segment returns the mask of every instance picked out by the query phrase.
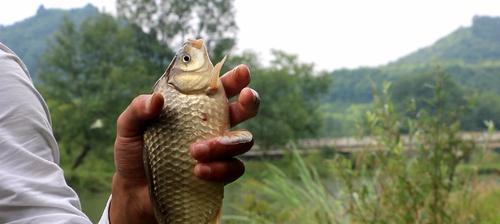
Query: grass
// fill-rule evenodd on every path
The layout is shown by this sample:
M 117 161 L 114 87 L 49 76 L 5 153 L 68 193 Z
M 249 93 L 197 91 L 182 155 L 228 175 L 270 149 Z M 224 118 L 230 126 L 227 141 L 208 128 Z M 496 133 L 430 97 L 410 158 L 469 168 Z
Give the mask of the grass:
M 313 168 L 300 157 L 296 151 L 293 152 L 293 162 L 290 164 L 293 172 L 284 173 L 283 169 L 271 164 L 266 164 L 269 175 L 260 181 L 256 179 L 252 179 L 241 189 L 248 193 L 244 196 L 242 204 L 234 204 L 235 210 L 245 215 L 251 223 L 330 223 L 332 222 L 339 223 L 342 216 L 334 211 L 343 211 L 341 203 L 336 197 L 334 189 L 329 188 L 328 181 L 321 178 L 317 170 Z M 257 209 L 257 212 L 248 212 L 252 209 Z M 251 195 L 259 195 L 254 197 Z
M 477 201 L 478 199 L 478 204 L 476 208 L 480 218 L 480 223 L 493 224 L 500 223 L 500 214 L 499 210 L 500 206 L 500 178 L 496 177 L 497 178 L 489 178 L 488 177 L 489 181 L 485 181 L 476 188 L 476 192 L 478 192 Z

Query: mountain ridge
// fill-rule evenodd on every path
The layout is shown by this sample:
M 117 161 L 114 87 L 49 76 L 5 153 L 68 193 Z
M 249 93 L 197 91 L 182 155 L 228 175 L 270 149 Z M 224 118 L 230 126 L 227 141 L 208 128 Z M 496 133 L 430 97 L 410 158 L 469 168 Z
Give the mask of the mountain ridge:
M 416 64 L 427 63 L 437 61 L 444 62 L 448 62 L 452 61 L 468 63 L 475 63 L 482 62 L 486 60 L 500 60 L 500 17 L 484 16 L 474 16 L 472 20 L 472 25 L 467 27 L 460 27 L 451 33 L 441 38 L 431 45 L 426 47 L 421 48 L 412 53 L 401 57 L 388 65 L 399 64 Z
M 4 43 L 16 53 L 24 62 L 27 66 L 33 78 L 35 78 L 38 71 L 38 61 L 40 57 L 45 50 L 48 42 L 53 34 L 57 31 L 64 18 L 67 18 L 74 23 L 78 25 L 84 20 L 89 17 L 99 13 L 98 8 L 89 3 L 86 6 L 67 10 L 63 9 L 48 9 L 41 5 L 39 7 L 35 15 L 7 26 L 0 26 L 0 42 Z

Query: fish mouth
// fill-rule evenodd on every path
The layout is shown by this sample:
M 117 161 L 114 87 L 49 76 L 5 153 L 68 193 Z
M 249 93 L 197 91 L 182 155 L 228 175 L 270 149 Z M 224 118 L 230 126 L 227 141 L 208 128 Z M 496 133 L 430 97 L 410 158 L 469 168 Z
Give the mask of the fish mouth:
M 201 49 L 202 48 L 204 43 L 203 39 L 199 39 L 193 40 L 194 39 L 189 39 L 187 42 L 187 44 L 189 44 L 194 47 L 198 49 Z

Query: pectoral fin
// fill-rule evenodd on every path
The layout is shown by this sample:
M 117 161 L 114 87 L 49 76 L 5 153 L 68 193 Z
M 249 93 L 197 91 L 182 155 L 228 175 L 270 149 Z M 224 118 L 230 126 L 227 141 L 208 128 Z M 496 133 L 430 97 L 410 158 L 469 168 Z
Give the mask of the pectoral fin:
M 213 69 L 211 74 L 209 88 L 208 86 L 207 93 L 209 94 L 213 94 L 217 92 L 219 88 L 219 80 L 220 72 L 225 61 L 227 57 L 228 56 L 224 56 L 224 57 L 220 62 L 215 65 Z

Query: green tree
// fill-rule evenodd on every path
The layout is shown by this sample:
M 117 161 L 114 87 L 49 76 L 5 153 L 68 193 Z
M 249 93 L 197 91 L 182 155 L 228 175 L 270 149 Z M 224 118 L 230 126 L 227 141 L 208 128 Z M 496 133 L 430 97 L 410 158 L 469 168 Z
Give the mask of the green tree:
M 251 65 L 253 75 L 251 85 L 254 88 L 261 94 L 262 98 L 259 115 L 245 124 L 245 126 L 252 131 L 255 136 L 258 145 L 264 148 L 268 148 L 272 146 L 281 145 L 291 140 L 296 140 L 302 138 L 312 137 L 321 132 L 323 120 L 323 115 L 319 109 L 320 99 L 323 94 L 327 91 L 330 83 L 329 78 L 326 74 L 315 72 L 311 64 L 300 63 L 296 55 L 290 55 L 280 51 L 273 51 L 274 59 L 269 67 L 259 67 L 258 61 L 256 56 L 248 53 L 242 57 L 240 62 L 247 63 Z
M 415 116 L 407 116 L 397 111 L 391 99 L 390 84 L 386 83 L 381 94 L 375 94 L 374 101 L 374 109 L 367 113 L 366 122 L 369 135 L 374 137 L 377 143 L 371 152 L 362 153 L 353 161 L 334 163 L 347 165 L 337 167 L 350 197 L 349 202 L 349 211 L 355 223 L 471 223 L 475 221 L 472 199 L 469 191 L 471 174 L 466 172 L 460 172 L 458 166 L 471 156 L 472 151 L 482 149 L 471 140 L 463 140 L 460 135 L 460 119 L 462 114 L 452 108 L 458 106 L 449 99 L 450 93 L 446 85 L 450 84 L 444 74 L 437 71 L 433 81 L 429 83 L 432 87 L 426 90 L 429 96 L 424 107 L 411 106 L 409 111 L 414 111 Z M 407 139 L 402 137 L 401 126 L 408 125 Z M 454 198 L 465 204 L 463 207 L 451 205 Z
M 66 167 L 70 166 L 74 169 L 81 166 L 91 152 L 112 165 L 111 154 L 116 118 L 133 97 L 140 93 L 149 92 L 153 83 L 161 75 L 173 54 L 166 46 L 158 42 L 154 34 L 144 34 L 138 26 L 121 23 L 111 16 L 102 14 L 85 21 L 78 28 L 68 20 L 64 22 L 43 58 L 40 89 L 47 99 L 53 117 L 55 134 L 61 146 L 62 165 Z
M 223 48 L 228 49 L 232 48 L 234 44 L 234 39 L 237 28 L 234 18 L 234 13 L 233 0 L 162 0 L 158 1 L 142 0 L 117 0 L 117 10 L 119 15 L 135 23 L 147 31 L 156 31 L 160 40 L 171 45 L 176 45 L 180 41 L 185 41 L 186 38 L 204 38 L 209 49 Z
M 484 129 L 484 122 L 487 120 L 491 121 L 496 127 L 500 127 L 500 95 L 497 94 L 491 91 L 486 91 L 481 93 L 473 95 L 473 107 L 467 112 L 467 116 L 464 116 L 463 121 L 462 121 L 464 129 L 469 130 L 479 130 Z
M 392 96 L 395 103 L 395 106 L 399 113 L 404 113 L 409 106 L 414 106 L 415 108 L 410 109 L 418 111 L 424 110 L 433 115 L 437 112 L 437 107 L 443 107 L 443 105 L 435 105 L 430 99 L 435 98 L 435 93 L 433 90 L 436 79 L 442 79 L 443 85 L 441 92 L 446 103 L 446 108 L 442 108 L 443 110 L 450 111 L 464 111 L 467 99 L 466 100 L 464 90 L 448 75 L 442 71 L 437 71 L 439 72 L 427 73 L 402 77 L 396 82 L 394 84 L 392 91 Z

